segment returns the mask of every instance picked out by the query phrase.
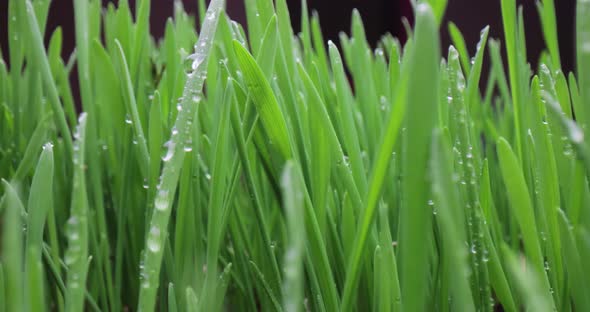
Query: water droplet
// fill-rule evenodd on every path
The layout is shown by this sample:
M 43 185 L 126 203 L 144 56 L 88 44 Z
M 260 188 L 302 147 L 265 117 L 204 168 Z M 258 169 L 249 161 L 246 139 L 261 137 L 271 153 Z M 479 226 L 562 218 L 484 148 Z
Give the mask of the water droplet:
M 176 107 L 179 112 L 183 110 L 183 108 L 182 103 L 178 103 Z
M 206 172 L 205 177 L 207 180 L 211 180 L 212 177 L 211 176 L 208 172 L 207 174 Z
M 76 262 L 76 261 L 78 258 L 78 254 L 70 251 L 71 250 L 67 250 L 65 254 L 64 261 L 67 266 L 69 266 Z
M 164 211 L 168 209 L 168 191 L 166 190 L 159 190 L 155 200 L 155 208 L 159 211 Z
M 128 115 L 126 115 L 125 118 L 125 122 L 126 124 L 131 125 L 132 123 L 131 117 Z
M 145 189 L 149 189 L 149 185 L 148 180 L 147 178 L 143 180 L 143 184 L 142 187 Z
M 165 145 L 163 146 L 167 148 L 167 151 L 163 158 L 161 159 L 165 162 L 169 161 L 173 156 L 174 154 L 175 144 L 171 139 L 164 144 Z
M 193 149 L 192 142 L 193 141 L 189 139 L 185 143 L 183 150 L 186 152 L 191 152 Z
M 583 142 L 584 140 L 584 134 L 581 128 L 578 126 L 573 122 L 572 121 L 569 125 L 569 127 L 570 137 L 573 143 L 579 144 Z
M 194 71 L 196 71 L 203 62 L 205 58 L 205 55 L 201 53 L 195 53 L 193 54 L 189 55 L 187 59 L 193 62 L 191 64 L 191 69 Z M 206 43 L 202 41 L 201 46 L 202 46 Z
M 161 233 L 159 228 L 155 226 L 152 226 L 149 233 L 147 242 L 147 246 L 150 251 L 154 253 L 159 252 L 161 248 L 160 245 L 160 233 Z
M 471 252 L 473 254 L 477 254 L 477 248 L 475 244 L 471 245 L 470 253 Z
M 486 263 L 489 262 L 489 254 L 486 248 L 485 250 L 484 248 L 482 258 L 482 262 Z
M 51 150 L 53 147 L 54 146 L 52 142 L 47 142 L 47 143 L 43 145 L 43 150 Z
M 386 111 L 386 110 L 388 106 L 387 98 L 385 96 L 381 96 L 380 99 L 380 105 L 381 103 L 380 107 L 381 111 Z
M 346 167 L 350 167 L 349 157 L 346 155 L 344 155 L 343 158 L 343 163 Z

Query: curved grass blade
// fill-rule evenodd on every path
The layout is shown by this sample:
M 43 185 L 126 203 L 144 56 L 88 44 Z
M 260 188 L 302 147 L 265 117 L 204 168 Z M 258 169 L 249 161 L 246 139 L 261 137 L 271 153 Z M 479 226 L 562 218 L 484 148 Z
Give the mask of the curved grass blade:
M 292 158 L 292 153 L 285 119 L 269 83 L 261 69 L 252 56 L 238 41 L 234 41 L 233 44 L 239 65 L 242 70 L 245 81 L 253 101 L 260 116 L 260 120 L 270 140 L 270 145 L 275 146 L 285 160 Z
M 53 111 L 56 125 L 61 133 L 65 143 L 66 151 L 66 155 L 71 156 L 73 149 L 71 133 L 66 121 L 65 113 L 61 104 L 58 93 L 55 81 L 52 74 L 42 37 L 31 2 L 28 0 L 26 2 L 26 19 L 28 26 L 28 31 L 30 35 L 29 39 L 32 46 L 31 49 L 33 56 L 34 65 L 40 73 Z
M 154 205 L 154 210 L 146 239 L 146 248 L 143 262 L 144 264 L 138 306 L 138 311 L 154 311 L 164 248 L 171 211 L 172 200 L 176 191 L 181 168 L 183 164 L 186 150 L 192 149 L 193 117 L 195 108 L 201 101 L 203 87 L 207 71 L 207 61 L 216 32 L 217 24 L 224 4 L 224 0 L 213 0 L 209 6 L 200 36 L 195 46 L 195 53 L 190 56 L 192 62 L 192 72 L 188 74 L 178 115 L 172 131 L 171 139 L 166 143 L 168 148 L 167 153 L 163 159 L 165 163 L 160 179 Z

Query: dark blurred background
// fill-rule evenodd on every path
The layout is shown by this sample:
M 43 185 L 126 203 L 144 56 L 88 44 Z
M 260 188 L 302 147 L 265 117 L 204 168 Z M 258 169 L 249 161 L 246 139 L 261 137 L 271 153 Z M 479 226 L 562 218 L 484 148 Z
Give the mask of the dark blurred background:
M 308 0 L 309 10 L 318 10 L 320 17 L 323 31 L 326 40 L 330 39 L 337 42 L 339 31 L 349 31 L 352 11 L 354 7 L 359 10 L 364 21 L 368 39 L 373 44 L 386 32 L 390 32 L 404 40 L 405 35 L 401 21 L 404 16 L 412 23 L 412 11 L 408 0 Z M 450 41 L 446 26 L 448 21 L 453 21 L 464 34 L 470 54 L 474 53 L 480 30 L 486 25 L 490 25 L 491 29 L 490 37 L 502 38 L 502 24 L 499 0 L 450 0 L 441 33 L 443 52 L 445 54 Z M 559 40 L 564 72 L 572 71 L 574 64 L 574 32 L 575 0 L 555 0 L 557 15 Z M 72 0 L 54 0 L 51 5 L 47 35 L 58 25 L 62 26 L 64 38 L 64 57 L 69 56 L 74 46 L 74 22 Z M 528 48 L 528 59 L 534 67 L 544 45 L 535 3 L 539 0 L 517 0 L 523 6 Z M 162 36 L 166 19 L 173 14 L 173 0 L 152 0 L 151 19 L 152 35 Z M 0 42 L 4 58 L 8 60 L 7 43 L 7 12 L 8 0 L 0 0 Z M 245 25 L 245 18 L 243 0 L 227 0 L 227 11 L 232 18 Z M 298 30 L 301 11 L 300 0 L 287 0 L 290 7 L 291 17 L 296 31 Z M 187 11 L 197 14 L 197 0 L 182 0 Z M 135 7 L 135 0 L 130 0 L 130 7 Z M 102 0 L 105 4 L 110 1 Z

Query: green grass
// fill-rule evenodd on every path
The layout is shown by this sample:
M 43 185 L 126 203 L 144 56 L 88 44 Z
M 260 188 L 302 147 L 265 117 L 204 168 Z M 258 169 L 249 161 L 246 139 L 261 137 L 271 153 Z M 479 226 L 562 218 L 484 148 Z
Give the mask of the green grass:
M 514 0 L 500 1 L 505 43 L 489 37 L 490 29 L 459 29 L 453 24 L 441 25 L 447 1 L 416 1 L 416 22 L 405 45 L 387 33 L 373 49 L 367 42 L 360 13 L 353 12 L 351 30 L 336 43 L 323 40 L 318 14 L 309 15 L 304 0 L 300 34 L 293 33 L 286 0 L 245 0 L 247 28 L 235 23 L 224 12 L 224 0 L 199 1 L 199 19 L 187 15 L 178 1 L 161 39 L 152 38 L 149 27 L 150 0 L 137 1 L 134 11 L 125 0 L 102 8 L 99 0 L 75 0 L 76 53 L 62 60 L 62 30 L 44 33 L 50 1 L 9 0 L 8 21 L 9 54 L 0 57 L 0 311 L 118 311 L 125 310 L 214 311 L 476 311 L 585 311 L 590 309 L 590 276 L 583 266 L 590 257 L 590 145 L 587 141 L 590 116 L 590 1 L 578 0 L 576 13 L 576 73 L 562 73 L 553 0 L 539 1 L 538 11 L 547 48 L 534 69 L 527 64 L 523 17 Z M 76 67 L 82 112 L 76 113 L 70 80 Z M 474 56 L 469 54 L 463 35 L 481 32 Z M 439 29 L 448 26 L 454 46 L 440 48 Z M 491 59 L 489 77 L 481 77 L 485 58 Z M 503 45 L 506 50 L 507 70 L 502 59 Z

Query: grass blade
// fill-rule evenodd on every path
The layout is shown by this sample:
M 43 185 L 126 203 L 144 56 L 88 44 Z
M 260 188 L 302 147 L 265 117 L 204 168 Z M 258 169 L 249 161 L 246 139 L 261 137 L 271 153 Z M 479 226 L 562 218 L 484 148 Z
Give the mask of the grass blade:
M 282 186 L 287 217 L 290 242 L 286 250 L 284 258 L 284 266 L 285 277 L 283 287 L 283 307 L 286 312 L 294 312 L 301 311 L 303 307 L 303 263 L 305 236 L 303 197 L 303 193 L 295 165 L 291 162 L 287 162 L 282 177 Z
M 65 257 L 65 263 L 68 268 L 67 280 L 66 284 L 67 286 L 65 298 L 66 303 L 65 307 L 67 311 L 81 311 L 84 307 L 84 297 L 86 290 L 86 285 L 89 263 L 89 229 L 88 200 L 86 186 L 85 163 L 85 151 L 86 125 L 87 116 L 84 112 L 80 117 L 78 127 L 75 134 L 76 141 L 74 147 L 74 155 L 73 159 L 74 171 L 74 177 L 72 193 L 71 213 L 67 223 L 66 235 L 68 236 L 68 247 Z
M 538 237 L 538 232 L 531 200 L 524 178 L 522 171 L 517 158 L 509 144 L 505 139 L 501 138 L 497 143 L 499 162 L 513 213 L 523 234 L 523 238 L 526 254 L 530 260 L 534 270 L 540 279 L 539 283 L 543 287 L 544 295 L 551 299 L 550 287 L 544 269 L 544 262 Z M 554 306 L 552 299 L 550 304 Z
M 179 113 L 173 129 L 173 134 L 167 144 L 168 149 L 163 159 L 164 165 L 157 191 L 152 218 L 146 239 L 147 248 L 145 253 L 143 278 L 139 298 L 138 309 L 142 311 L 151 311 L 155 308 L 156 294 L 159 284 L 160 272 L 164 247 L 166 238 L 172 203 L 179 179 L 179 172 L 184 160 L 186 147 L 192 148 L 192 141 L 191 137 L 193 124 L 192 120 L 195 109 L 201 100 L 203 86 L 207 71 L 206 61 L 210 53 L 212 43 L 215 37 L 218 20 L 224 5 L 224 0 L 215 0 L 210 3 L 199 39 L 195 47 L 195 54 L 191 55 L 192 65 L 192 70 L 188 77 L 184 90 Z

